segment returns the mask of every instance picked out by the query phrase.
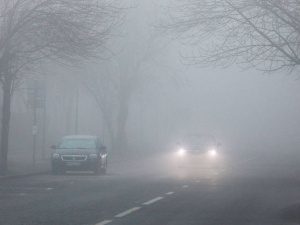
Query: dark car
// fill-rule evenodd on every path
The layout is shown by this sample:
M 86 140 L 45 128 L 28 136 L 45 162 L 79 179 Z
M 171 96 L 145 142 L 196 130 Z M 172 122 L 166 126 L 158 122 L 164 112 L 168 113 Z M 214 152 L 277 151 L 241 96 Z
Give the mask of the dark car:
M 218 166 L 218 151 L 221 144 L 216 142 L 214 135 L 192 134 L 188 134 L 184 136 L 178 143 L 176 155 L 177 155 L 177 162 L 179 167 L 188 166 L 205 166 L 214 167 Z
M 56 175 L 57 174 L 63 173 L 66 171 L 92 171 L 96 174 L 105 174 L 107 171 L 107 157 L 106 146 L 103 145 L 100 140 L 98 136 L 78 135 L 72 136 L 66 136 L 62 138 L 57 146 L 52 146 L 52 149 L 55 149 L 54 153 L 53 153 L 51 158 L 52 168 L 52 173 Z

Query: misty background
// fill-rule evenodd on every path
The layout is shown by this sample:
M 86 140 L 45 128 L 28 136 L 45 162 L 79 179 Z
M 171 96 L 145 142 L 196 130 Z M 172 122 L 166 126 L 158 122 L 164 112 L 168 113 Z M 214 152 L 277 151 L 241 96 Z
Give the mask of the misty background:
M 140 153 L 173 151 L 178 139 L 186 133 L 212 133 L 222 145 L 222 151 L 238 154 L 252 154 L 260 152 L 297 152 L 300 145 L 300 104 L 299 79 L 298 75 L 289 75 L 282 72 L 269 75 L 253 69 L 244 70 L 235 65 L 225 68 L 199 68 L 187 65 L 181 56 L 193 51 L 193 47 L 184 45 L 175 40 L 171 42 L 156 29 L 156 25 L 164 18 L 167 2 L 150 1 L 128 1 L 129 10 L 126 19 L 118 31 L 118 35 L 111 39 L 100 59 L 87 62 L 81 67 L 68 67 L 51 64 L 44 65 L 37 75 L 46 79 L 46 140 L 44 146 L 42 141 L 43 119 L 43 109 L 37 109 L 37 159 L 42 159 L 45 150 L 45 157 L 49 158 L 51 154 L 50 146 L 57 143 L 62 136 L 74 134 L 88 134 L 100 136 L 107 147 L 109 154 L 119 154 L 120 148 L 127 148 L 121 153 L 132 152 Z M 9 160 L 18 154 L 31 153 L 33 144 L 32 138 L 33 110 L 27 105 L 27 84 L 25 83 L 13 93 L 11 112 L 9 147 Z M 118 118 L 125 116 L 119 113 L 122 103 L 127 103 L 129 117 L 125 119 L 126 144 L 118 145 Z M 119 92 L 124 89 L 129 99 L 121 99 Z

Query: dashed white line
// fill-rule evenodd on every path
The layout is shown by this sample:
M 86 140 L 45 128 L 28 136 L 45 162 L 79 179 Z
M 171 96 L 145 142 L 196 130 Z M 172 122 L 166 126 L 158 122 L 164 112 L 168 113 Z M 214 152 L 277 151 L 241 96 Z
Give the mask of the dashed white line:
M 48 188 L 45 190 L 49 191 L 53 189 L 54 188 Z
M 0 186 L 0 189 L 7 189 L 16 191 L 21 190 L 27 191 L 31 191 L 38 190 L 36 191 L 43 190 L 47 190 L 50 188 L 40 187 L 14 187 L 10 186 L 4 187 L 6 186 Z M 51 189 L 53 189 L 52 187 Z
M 189 185 L 184 185 L 181 187 L 185 188 L 189 187 Z
M 0 194 L 0 196 L 24 196 L 27 194 L 23 193 L 9 193 L 5 194 Z
M 94 225 L 105 225 L 112 222 L 112 220 L 105 220 L 101 222 Z
M 194 182 L 198 183 L 201 181 L 197 180 Z
M 123 217 L 131 213 L 140 209 L 142 207 L 136 207 L 132 208 L 121 213 L 115 216 L 116 217 L 118 218 Z
M 123 217 L 136 211 L 142 208 L 140 207 L 134 207 L 132 208 L 114 216 L 114 217 L 119 218 Z M 159 197 L 155 198 L 144 203 L 142 204 L 145 205 L 149 205 L 154 203 L 158 201 L 163 199 L 165 197 Z M 112 222 L 112 220 L 105 220 L 96 224 L 94 225 L 104 225 L 108 224 Z M 176 192 L 167 192 L 166 195 L 172 195 Z M 184 188 L 189 187 L 188 185 L 183 185 L 182 187 Z M 46 190 L 50 190 L 54 188 L 49 188 Z
M 145 205 L 149 205 L 162 199 L 164 198 L 162 197 L 159 197 L 155 198 L 151 200 L 144 203 L 142 204 Z

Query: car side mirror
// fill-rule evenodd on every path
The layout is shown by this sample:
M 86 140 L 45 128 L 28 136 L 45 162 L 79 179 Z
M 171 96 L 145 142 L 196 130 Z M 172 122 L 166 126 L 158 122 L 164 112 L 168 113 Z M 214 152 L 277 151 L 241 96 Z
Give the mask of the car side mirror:
M 57 149 L 57 146 L 55 145 L 51 145 L 51 149 Z

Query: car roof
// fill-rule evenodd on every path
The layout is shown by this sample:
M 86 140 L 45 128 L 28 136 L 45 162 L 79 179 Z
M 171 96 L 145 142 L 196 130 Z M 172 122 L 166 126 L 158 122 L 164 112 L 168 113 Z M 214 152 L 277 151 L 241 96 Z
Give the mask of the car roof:
M 87 135 L 67 135 L 69 136 L 65 136 L 61 139 L 97 139 L 97 136 Z
M 183 137 L 183 138 L 188 137 L 195 137 L 202 138 L 202 137 L 215 139 L 214 135 L 208 134 L 203 134 L 191 133 L 187 133 L 189 134 L 185 134 Z
M 215 139 L 214 135 L 208 134 L 201 134 L 193 133 L 189 133 L 185 135 L 182 137 L 182 141 L 183 140 L 187 139 L 191 137 L 203 138 L 207 138 L 213 140 L 213 142 L 216 142 Z

